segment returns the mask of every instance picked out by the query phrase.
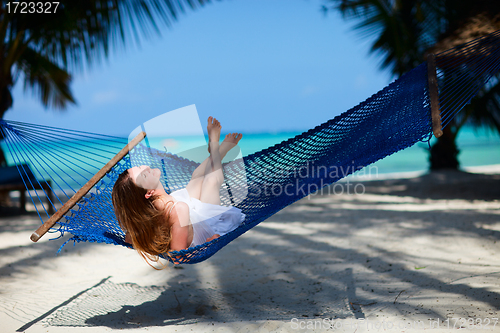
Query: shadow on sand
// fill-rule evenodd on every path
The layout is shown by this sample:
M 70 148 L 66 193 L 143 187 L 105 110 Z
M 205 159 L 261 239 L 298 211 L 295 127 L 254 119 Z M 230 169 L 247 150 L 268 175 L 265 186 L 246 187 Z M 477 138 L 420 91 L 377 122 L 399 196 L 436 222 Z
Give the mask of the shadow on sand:
M 160 286 L 141 286 L 131 283 L 113 284 L 112 279 L 82 293 L 50 314 L 47 321 L 51 326 L 103 326 L 115 329 L 186 324 L 197 322 L 212 322 L 251 321 L 271 319 L 289 321 L 293 318 L 362 318 L 387 308 L 404 316 L 424 316 L 428 318 L 443 318 L 443 312 L 422 299 L 422 306 L 417 306 L 409 300 L 423 291 L 444 293 L 451 299 L 466 298 L 472 302 L 486 303 L 495 311 L 500 309 L 500 294 L 464 283 L 452 283 L 426 271 L 413 268 L 404 263 L 422 259 L 418 253 L 392 251 L 379 246 L 380 237 L 359 237 L 359 233 L 377 228 L 388 231 L 388 240 L 410 243 L 415 235 L 453 239 L 457 233 L 494 242 L 500 239 L 500 231 L 485 229 L 477 226 L 492 220 L 490 212 L 441 210 L 429 211 L 413 211 L 333 208 L 321 202 L 304 199 L 280 212 L 229 245 L 207 261 L 199 264 L 168 268 L 164 284 Z M 366 193 L 394 196 L 408 196 L 419 199 L 499 200 L 500 176 L 462 174 L 449 176 L 445 173 L 437 173 L 409 180 L 389 180 L 366 182 Z M 435 264 L 453 265 L 444 252 L 440 259 L 432 259 Z M 332 203 L 342 204 L 342 197 L 328 197 Z M 415 227 L 401 225 L 400 221 L 414 221 Z M 470 219 L 458 219 L 469 213 Z M 9 255 L 7 248 L 1 255 Z M 468 310 L 469 315 L 473 315 L 474 310 Z M 40 260 L 46 254 L 41 251 Z

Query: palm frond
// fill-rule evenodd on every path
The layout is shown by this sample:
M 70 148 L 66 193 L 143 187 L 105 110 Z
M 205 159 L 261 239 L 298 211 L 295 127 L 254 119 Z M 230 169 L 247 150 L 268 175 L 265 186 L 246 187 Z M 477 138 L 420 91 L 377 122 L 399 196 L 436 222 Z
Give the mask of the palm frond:
M 45 107 L 65 108 L 68 103 L 76 103 L 69 86 L 71 79 L 70 73 L 88 68 L 108 57 L 110 51 L 128 47 L 132 44 L 138 44 L 143 37 L 147 38 L 154 34 L 160 34 L 162 25 L 168 27 L 183 13 L 188 9 L 194 10 L 210 2 L 212 0 L 87 0 L 83 1 L 61 0 L 57 11 L 50 13 L 31 13 L 27 16 L 16 13 L 9 13 L 5 10 L 6 0 L 0 0 L 0 91 L 11 89 L 16 80 L 12 80 L 12 69 L 16 71 L 15 78 L 19 77 L 19 73 L 24 73 L 24 90 L 33 89 L 34 94 L 39 97 Z M 5 97 L 0 102 L 0 112 L 4 112 L 10 105 Z
M 477 127 L 486 127 L 492 129 L 496 129 L 500 134 L 500 77 L 498 76 L 492 78 L 487 86 L 479 93 L 477 98 L 473 100 L 470 107 L 475 111 L 469 115 L 468 122 Z
M 370 52 L 378 55 L 381 59 L 380 65 L 381 69 L 389 68 L 394 75 L 399 75 L 411 69 L 423 59 L 419 52 L 423 48 L 419 46 L 419 39 L 425 19 L 423 11 L 426 7 L 426 0 L 330 0 L 333 9 L 340 11 L 345 18 L 357 21 L 354 29 L 358 31 L 363 38 L 371 38 L 373 41 Z
M 24 91 L 31 89 L 36 96 L 40 99 L 45 107 L 51 107 L 61 109 L 66 108 L 67 104 L 71 103 L 75 104 L 75 100 L 71 93 L 70 88 L 71 77 L 69 73 L 36 51 L 28 47 L 23 53 L 16 64 L 18 70 L 22 71 L 24 76 Z
M 51 62 L 59 64 L 72 72 L 82 70 L 86 65 L 91 66 L 107 57 L 112 49 L 116 50 L 138 44 L 142 38 L 148 38 L 155 34 L 160 34 L 161 26 L 170 27 L 187 8 L 196 9 L 210 2 L 209 0 L 103 0 L 86 1 L 60 0 L 61 3 L 56 13 L 51 14 L 9 15 L 5 12 L 0 14 L 0 20 L 9 22 L 9 32 L 14 36 L 20 31 L 27 31 L 25 43 L 48 58 Z

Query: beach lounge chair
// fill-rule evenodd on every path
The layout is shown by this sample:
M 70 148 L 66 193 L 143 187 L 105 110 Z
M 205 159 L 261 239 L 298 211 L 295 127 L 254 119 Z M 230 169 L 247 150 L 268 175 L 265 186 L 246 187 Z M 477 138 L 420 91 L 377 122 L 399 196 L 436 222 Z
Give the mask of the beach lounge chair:
M 24 182 L 31 182 L 30 188 L 37 190 L 42 190 L 46 192 L 47 200 L 48 212 L 52 214 L 54 213 L 53 205 L 51 204 L 52 198 L 52 190 L 50 186 L 50 181 L 38 182 L 28 166 L 25 164 L 19 164 L 21 165 L 0 168 L 0 192 L 20 191 L 20 205 L 21 211 L 26 211 L 26 186 Z M 24 181 L 20 174 L 19 170 L 23 170 Z

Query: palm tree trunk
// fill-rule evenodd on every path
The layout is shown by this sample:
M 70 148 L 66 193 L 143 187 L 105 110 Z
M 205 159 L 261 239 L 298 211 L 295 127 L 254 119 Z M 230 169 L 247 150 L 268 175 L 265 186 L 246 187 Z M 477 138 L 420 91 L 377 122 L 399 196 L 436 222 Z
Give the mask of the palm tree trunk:
M 3 119 L 3 117 L 6 111 L 11 107 L 13 102 L 9 87 L 7 86 L 3 86 L 5 87 L 0 88 L 0 119 Z M 5 155 L 1 147 L 0 148 L 0 167 L 5 166 L 6 166 L 6 160 Z M 0 130 L 0 140 L 1 142 L 4 138 L 3 131 Z
M 443 135 L 439 137 L 436 143 L 431 147 L 429 160 L 430 162 L 430 170 L 436 170 L 449 169 L 458 170 L 459 164 L 458 159 L 458 155 L 459 151 L 456 145 L 455 138 L 456 140 L 456 133 L 453 132 L 451 126 L 446 126 L 443 130 Z

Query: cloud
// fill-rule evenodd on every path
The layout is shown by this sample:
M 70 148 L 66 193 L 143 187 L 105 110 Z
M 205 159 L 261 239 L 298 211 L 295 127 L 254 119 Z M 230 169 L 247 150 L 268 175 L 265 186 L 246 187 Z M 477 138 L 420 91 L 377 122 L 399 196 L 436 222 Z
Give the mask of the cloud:
M 319 90 L 319 88 L 315 86 L 307 85 L 309 86 L 306 86 L 301 90 L 300 95 L 302 97 L 307 97 L 312 95 L 318 92 Z
M 356 77 L 355 82 L 355 87 L 358 88 L 364 88 L 368 85 L 368 81 L 367 77 L 363 74 L 360 74 Z
M 119 94 L 117 91 L 111 90 L 110 91 L 96 92 L 92 97 L 92 102 L 99 105 L 112 103 L 118 100 L 119 98 Z

